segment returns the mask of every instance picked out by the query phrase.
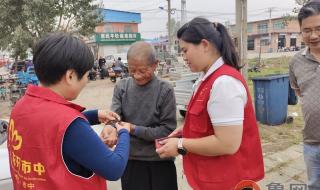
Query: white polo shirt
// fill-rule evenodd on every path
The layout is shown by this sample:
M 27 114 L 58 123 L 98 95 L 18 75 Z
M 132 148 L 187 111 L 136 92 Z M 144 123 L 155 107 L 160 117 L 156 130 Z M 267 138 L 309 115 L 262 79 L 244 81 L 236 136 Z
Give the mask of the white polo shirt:
M 213 126 L 220 126 L 241 125 L 243 124 L 244 116 L 244 108 L 247 102 L 247 94 L 245 88 L 242 83 L 238 80 L 230 76 L 226 75 L 222 75 L 216 79 L 212 87 L 209 100 L 207 104 L 207 109 Z M 193 87 L 195 93 L 202 82 L 225 63 L 224 62 L 221 56 L 209 69 L 207 73 L 201 73 L 200 77 L 195 83 Z

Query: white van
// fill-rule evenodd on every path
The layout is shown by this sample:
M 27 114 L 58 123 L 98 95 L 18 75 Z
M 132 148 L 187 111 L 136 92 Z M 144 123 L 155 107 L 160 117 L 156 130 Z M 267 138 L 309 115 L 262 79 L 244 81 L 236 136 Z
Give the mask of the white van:
M 0 167 L 1 165 L 0 174 L 0 189 L 3 190 L 13 190 L 13 185 L 11 175 L 10 173 L 9 156 L 6 143 L 8 126 L 8 122 L 3 120 L 0 120 Z

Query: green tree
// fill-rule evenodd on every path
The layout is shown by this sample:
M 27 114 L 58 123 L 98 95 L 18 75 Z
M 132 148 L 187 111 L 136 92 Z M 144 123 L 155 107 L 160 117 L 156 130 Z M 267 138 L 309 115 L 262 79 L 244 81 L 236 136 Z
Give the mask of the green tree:
M 22 59 L 25 58 L 27 49 L 33 47 L 34 42 L 48 33 L 53 32 L 58 32 L 58 31 L 71 33 L 79 36 L 83 35 L 84 36 L 93 33 L 96 25 L 102 21 L 102 18 L 98 9 L 98 5 L 94 4 L 95 0 L 1 0 L 0 7 L 0 48 L 11 50 L 15 59 L 19 57 Z
M 27 33 L 23 30 L 21 25 L 18 25 L 15 29 L 15 30 L 12 37 L 11 42 L 9 45 L 9 48 L 12 49 L 12 57 L 13 57 L 17 60 L 18 58 L 23 59 L 27 58 L 27 54 L 26 50 L 33 44 L 29 44 L 31 43 L 32 36 L 28 33 Z

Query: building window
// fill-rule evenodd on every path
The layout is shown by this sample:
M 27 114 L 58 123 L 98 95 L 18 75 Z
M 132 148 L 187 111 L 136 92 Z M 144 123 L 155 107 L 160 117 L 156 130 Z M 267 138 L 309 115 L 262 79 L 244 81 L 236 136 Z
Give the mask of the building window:
M 278 39 L 278 49 L 284 49 L 282 48 L 286 47 L 286 35 L 284 34 L 279 34 Z
M 104 31 L 107 33 L 113 33 L 114 31 L 114 30 L 111 24 L 106 24 L 104 27 Z
M 252 24 L 248 24 L 247 27 L 247 31 L 248 33 L 252 33 L 253 31 L 253 25 Z
M 248 39 L 247 43 L 248 47 L 247 45 L 248 50 L 254 50 L 255 46 L 254 41 L 255 43 L 254 38 L 255 37 L 249 36 L 248 37 L 247 41 Z
M 290 47 L 296 47 L 297 45 L 297 39 L 295 38 L 290 38 Z
M 260 46 L 268 46 L 270 42 L 270 37 L 267 35 L 265 35 L 261 37 L 260 40 Z
M 282 20 L 278 21 L 277 21 L 273 23 L 273 29 L 278 30 L 280 30 L 285 28 L 284 24 Z
M 132 33 L 132 27 L 129 25 L 125 25 L 124 28 L 124 32 L 127 33 Z
M 260 45 L 263 46 L 268 46 L 269 44 L 269 40 L 267 39 L 261 39 L 260 41 Z
M 268 33 L 268 23 L 261 23 L 257 25 L 258 31 L 258 33 Z

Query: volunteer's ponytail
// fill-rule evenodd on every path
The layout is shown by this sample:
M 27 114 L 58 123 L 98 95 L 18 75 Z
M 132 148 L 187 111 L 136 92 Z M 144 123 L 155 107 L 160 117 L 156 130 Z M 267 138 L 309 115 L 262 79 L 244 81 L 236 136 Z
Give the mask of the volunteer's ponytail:
M 239 58 L 235 48 L 234 42 L 232 40 L 226 28 L 220 23 L 215 23 L 217 31 L 219 31 L 222 43 L 221 42 L 220 52 L 221 56 L 222 56 L 225 63 L 237 69 L 238 70 L 240 70 L 241 66 L 239 64 Z
M 238 54 L 235 49 L 234 43 L 229 35 L 227 30 L 222 24 L 218 23 L 213 23 L 204 18 L 197 17 L 185 24 L 179 29 L 177 33 L 177 37 L 189 43 L 198 44 L 200 43 L 202 39 L 206 39 L 208 41 L 218 50 L 222 57 L 225 63 L 233 67 L 238 70 L 242 67 L 239 64 Z

